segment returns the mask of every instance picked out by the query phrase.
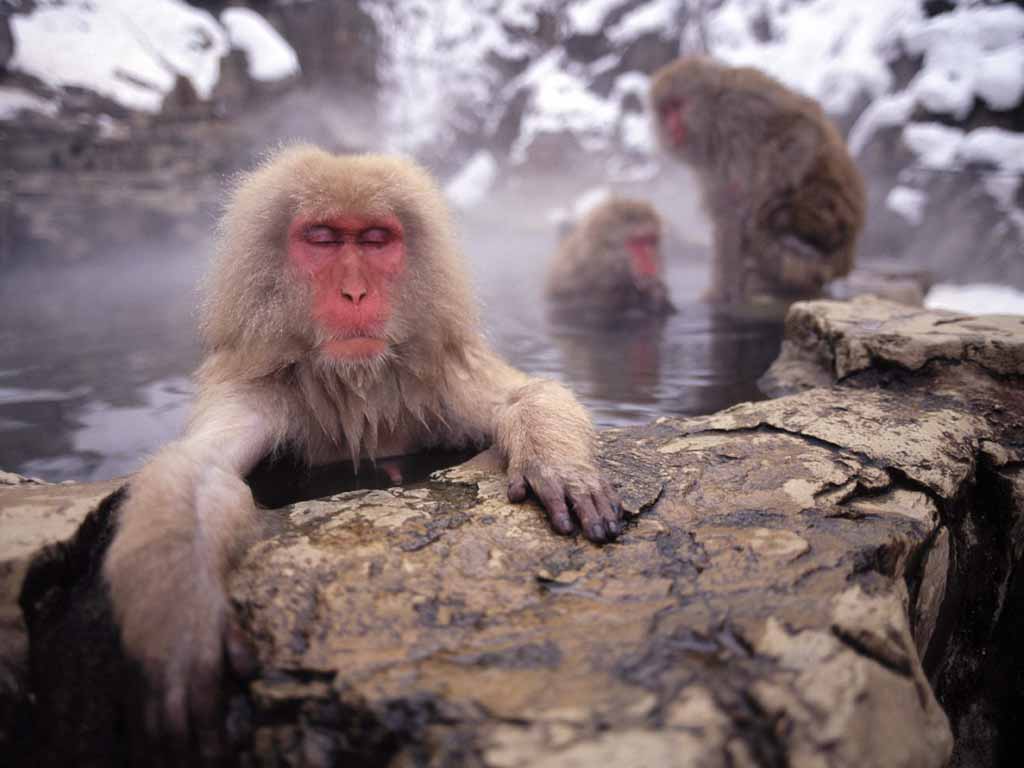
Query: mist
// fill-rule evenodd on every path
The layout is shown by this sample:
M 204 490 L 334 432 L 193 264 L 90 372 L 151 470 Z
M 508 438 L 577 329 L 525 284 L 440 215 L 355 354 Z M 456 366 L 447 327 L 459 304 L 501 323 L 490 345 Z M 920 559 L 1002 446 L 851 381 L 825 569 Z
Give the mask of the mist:
M 858 263 L 926 269 L 956 302 L 958 283 L 990 282 L 1009 290 L 1010 309 L 1024 283 L 1024 227 L 1018 154 L 1024 74 L 995 93 L 998 62 L 1018 54 L 1016 38 L 1000 36 L 989 80 L 981 75 L 959 102 L 934 85 L 939 37 L 947 55 L 975 56 L 974 41 L 1017 23 L 1016 14 L 992 20 L 974 6 L 928 14 L 918 2 L 892 3 L 878 19 L 828 0 L 794 4 L 646 2 L 497 4 L 488 12 L 468 2 L 250 4 L 264 31 L 295 51 L 295 66 L 269 78 L 254 74 L 261 47 L 240 38 L 223 16 L 224 3 L 159 1 L 147 23 L 161 25 L 161 57 L 148 50 L 101 67 L 63 69 L 29 44 L 38 14 L 102 13 L 103 7 L 13 5 L 1 19 L 15 40 L 0 69 L 0 265 L 0 468 L 53 481 L 107 479 L 131 472 L 184 427 L 200 352 L 196 329 L 197 284 L 209 260 L 218 213 L 233 176 L 282 144 L 304 141 L 345 152 L 399 152 L 415 156 L 449 186 L 477 159 L 493 170 L 452 200 L 462 247 L 477 289 L 487 334 L 499 352 L 524 371 L 561 380 L 574 388 L 602 426 L 644 423 L 663 415 L 708 413 L 760 395 L 755 382 L 779 350 L 781 311 L 726 311 L 697 301 L 709 282 L 710 232 L 691 173 L 659 155 L 650 134 L 644 93 L 649 72 L 692 47 L 696 30 L 714 55 L 732 63 L 761 62 L 783 81 L 822 100 L 837 124 L 857 142 L 857 163 L 868 178 L 871 209 Z M 562 231 L 580 216 L 586 202 L 609 194 L 651 201 L 665 220 L 667 283 L 680 312 L 663 323 L 594 329 L 567 326 L 549 317 L 541 286 Z M 104 41 L 81 37 L 70 24 L 63 45 L 94 48 Z M 205 48 L 193 45 L 198 27 L 213 41 Z M 914 128 L 942 122 L 945 134 Z M 810 10 L 827 21 L 807 27 Z

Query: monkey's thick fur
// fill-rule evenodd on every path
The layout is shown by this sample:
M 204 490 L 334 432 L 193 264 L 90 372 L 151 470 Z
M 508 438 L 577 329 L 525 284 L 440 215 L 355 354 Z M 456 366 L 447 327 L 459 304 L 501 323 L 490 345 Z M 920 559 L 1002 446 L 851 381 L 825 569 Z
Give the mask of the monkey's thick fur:
M 816 101 L 794 92 L 755 68 L 725 66 L 701 57 L 684 57 L 660 69 L 652 78 L 650 92 L 659 141 L 666 150 L 695 169 L 714 228 L 715 260 L 709 297 L 713 300 L 746 300 L 759 295 L 793 298 L 816 296 L 826 281 L 848 274 L 853 265 L 857 239 L 864 224 L 866 201 L 863 181 L 840 135 Z M 663 118 L 665 109 L 681 108 L 687 135 L 681 146 L 672 138 Z
M 264 457 L 282 448 L 299 448 L 311 462 L 405 454 L 431 446 L 495 445 L 508 470 L 510 500 L 522 501 L 529 486 L 546 507 L 555 529 L 571 533 L 570 508 L 589 537 L 601 541 L 619 533 L 621 512 L 595 463 L 595 433 L 587 413 L 569 391 L 555 382 L 531 379 L 499 360 L 482 338 L 465 270 L 442 194 L 426 172 L 409 161 L 385 156 L 336 156 L 302 145 L 284 150 L 238 181 L 220 225 L 218 253 L 204 289 L 201 326 L 206 355 L 198 374 L 198 397 L 185 436 L 164 448 L 132 479 L 104 568 L 125 651 L 141 662 L 156 699 L 155 710 L 164 730 L 179 734 L 214 722 L 222 659 L 232 660 L 232 623 L 225 588 L 226 577 L 259 521 L 245 475 Z M 324 333 L 311 319 L 309 285 L 297 277 L 286 258 L 288 225 L 297 216 L 329 216 L 341 212 L 363 216 L 394 215 L 401 222 L 408 263 L 391 296 L 386 355 L 371 361 L 337 361 L 317 352 Z
M 639 280 L 634 277 L 627 241 L 631 235 L 643 232 L 660 239 L 662 232 L 661 220 L 656 210 L 648 202 L 620 198 L 608 200 L 594 207 L 563 239 L 549 269 L 546 291 L 549 301 L 566 310 L 578 309 L 593 312 L 603 312 L 610 322 L 620 313 L 634 311 L 657 316 L 674 311 L 662 275 Z

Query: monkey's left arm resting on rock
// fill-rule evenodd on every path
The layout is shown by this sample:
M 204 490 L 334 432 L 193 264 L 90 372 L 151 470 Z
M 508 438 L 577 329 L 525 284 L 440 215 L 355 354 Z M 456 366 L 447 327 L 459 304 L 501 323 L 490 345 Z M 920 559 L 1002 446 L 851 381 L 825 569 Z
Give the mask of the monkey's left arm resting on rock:
M 523 502 L 531 491 L 545 509 L 553 527 L 561 534 L 575 533 L 574 518 L 578 521 L 585 536 L 595 542 L 610 541 L 623 531 L 622 509 L 618 496 L 603 476 L 596 458 L 597 439 L 595 429 L 587 412 L 570 391 L 557 382 L 529 377 L 509 366 L 493 354 L 486 353 L 475 368 L 488 373 L 473 378 L 480 389 L 468 417 L 479 422 L 482 430 L 495 444 L 507 468 L 509 501 Z

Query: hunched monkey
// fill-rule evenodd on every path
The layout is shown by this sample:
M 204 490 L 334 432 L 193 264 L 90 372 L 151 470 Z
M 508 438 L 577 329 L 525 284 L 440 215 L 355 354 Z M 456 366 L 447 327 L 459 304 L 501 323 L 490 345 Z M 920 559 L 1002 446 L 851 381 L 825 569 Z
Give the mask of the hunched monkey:
M 218 252 L 205 284 L 200 326 L 206 353 L 198 373 L 198 397 L 184 437 L 160 450 L 131 480 L 103 569 L 126 653 L 140 662 L 151 689 L 149 727 L 181 736 L 216 723 L 222 660 L 244 659 L 244 644 L 230 615 L 224 582 L 258 520 L 252 494 L 243 479 L 260 459 L 286 446 L 299 448 L 309 462 L 393 456 L 436 446 L 495 445 L 507 467 L 509 501 L 522 502 L 532 491 L 559 533 L 573 533 L 576 521 L 591 541 L 609 541 L 622 531 L 622 507 L 596 466 L 594 429 L 586 412 L 567 389 L 554 382 L 530 378 L 499 360 L 480 335 L 475 308 L 443 196 L 426 171 L 409 161 L 387 156 L 341 156 L 299 145 L 280 152 L 237 184 L 220 223 Z
M 853 266 L 856 241 L 864 223 L 866 201 L 863 181 L 840 135 L 816 101 L 794 92 L 762 72 L 749 67 L 729 67 L 701 57 L 684 57 L 658 70 L 652 78 L 650 94 L 659 142 L 671 155 L 693 167 L 698 176 L 705 205 L 714 226 L 714 266 L 708 299 L 715 301 L 745 301 L 757 296 L 793 299 L 818 295 L 825 281 L 847 274 Z
M 613 320 L 623 313 L 661 316 L 675 311 L 663 278 L 663 263 L 661 247 L 662 228 L 659 214 L 649 203 L 628 199 L 610 199 L 596 206 L 563 238 L 549 271 L 546 294 L 553 307 L 562 314 L 569 311 L 600 312 L 605 318 Z

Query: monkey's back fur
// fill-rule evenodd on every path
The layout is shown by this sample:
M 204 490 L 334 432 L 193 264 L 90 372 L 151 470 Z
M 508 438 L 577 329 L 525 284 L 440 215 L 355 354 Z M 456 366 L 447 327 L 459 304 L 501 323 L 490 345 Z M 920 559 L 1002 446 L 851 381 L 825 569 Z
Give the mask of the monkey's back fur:
M 825 281 L 847 274 L 853 266 L 857 239 L 865 221 L 866 198 L 863 180 L 846 147 L 843 138 L 816 101 L 792 90 L 753 67 L 728 67 L 703 58 L 689 56 L 664 67 L 652 78 L 651 97 L 655 111 L 678 101 L 687 111 L 688 135 L 683 148 L 677 148 L 658 119 L 658 135 L 663 146 L 697 171 L 706 207 L 716 226 L 716 271 L 713 290 L 727 291 L 744 282 L 743 293 L 761 292 L 813 296 Z M 725 228 L 739 233 L 732 241 Z

